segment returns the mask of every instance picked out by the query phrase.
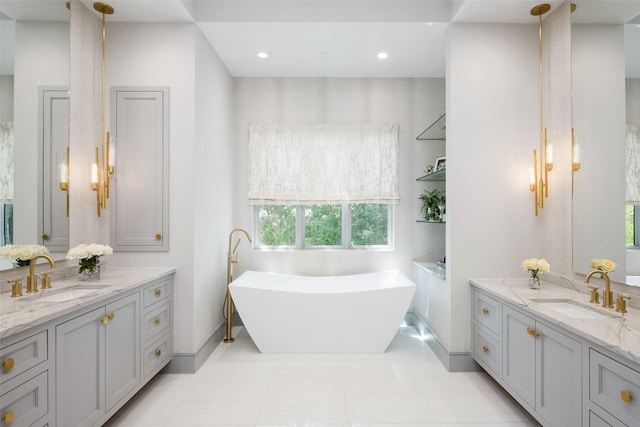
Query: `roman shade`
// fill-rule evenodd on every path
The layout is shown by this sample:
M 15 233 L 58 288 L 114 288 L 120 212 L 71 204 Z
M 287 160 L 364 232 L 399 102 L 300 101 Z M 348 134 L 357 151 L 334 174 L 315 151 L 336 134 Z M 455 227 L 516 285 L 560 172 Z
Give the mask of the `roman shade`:
M 332 204 L 349 202 L 354 203 L 397 203 L 399 199 L 398 170 L 398 124 L 331 124 L 298 125 L 278 124 L 255 124 L 249 126 L 248 163 L 248 200 L 250 204 Z

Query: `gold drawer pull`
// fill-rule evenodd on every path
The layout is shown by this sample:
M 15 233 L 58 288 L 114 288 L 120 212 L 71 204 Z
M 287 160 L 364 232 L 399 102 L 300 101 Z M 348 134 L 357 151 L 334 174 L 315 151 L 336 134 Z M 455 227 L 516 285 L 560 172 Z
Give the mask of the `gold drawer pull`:
M 159 325 L 160 324 L 162 320 L 161 317 L 158 317 L 155 319 L 155 323 Z
M 487 353 L 489 350 L 489 348 L 485 345 L 483 345 L 482 348 L 483 352 Z
M 622 390 L 620 394 L 622 401 L 626 403 L 630 403 L 631 402 L 633 398 L 630 392 L 625 390 Z
M 155 352 L 156 357 L 160 357 L 162 353 L 161 350 L 162 349 L 157 349 Z
M 155 237 L 155 239 L 159 241 L 162 238 L 160 234 L 156 234 Z
M 7 358 L 2 364 L 3 369 L 7 372 L 11 370 L 14 366 L 14 359 L 12 358 Z
M 116 313 L 112 312 L 108 315 L 103 317 L 101 321 L 102 321 L 102 323 L 106 325 L 107 323 L 115 318 L 115 314 Z
M 43 240 L 48 240 L 49 238 L 50 237 L 46 234 L 44 234 L 41 236 Z
M 116 313 L 112 312 L 107 316 L 109 320 L 113 320 L 115 318 L 115 314 Z
M 14 421 L 15 417 L 15 413 L 12 411 L 8 411 L 3 417 L 3 422 L 6 424 L 10 424 Z
M 162 292 L 160 288 L 158 289 L 156 289 L 155 294 L 156 296 L 160 296 Z
M 527 327 L 527 333 L 535 338 L 537 338 L 539 337 L 539 333 L 534 329 L 530 328 L 532 327 Z
M 482 313 L 486 315 L 489 314 L 489 310 L 486 308 L 482 308 Z

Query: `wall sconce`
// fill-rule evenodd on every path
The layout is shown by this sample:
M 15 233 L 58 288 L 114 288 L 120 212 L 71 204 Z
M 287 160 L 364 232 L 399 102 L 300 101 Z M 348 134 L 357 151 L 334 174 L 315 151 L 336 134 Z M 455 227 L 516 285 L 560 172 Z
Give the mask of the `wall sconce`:
M 59 185 L 61 190 L 66 192 L 66 216 L 69 217 L 69 145 L 66 148 L 66 153 L 65 160 L 60 164 L 59 173 Z
M 581 168 L 580 159 L 579 145 L 576 139 L 575 128 L 572 128 L 572 186 L 572 194 L 574 193 L 575 177 L 575 173 Z
M 553 149 L 552 145 L 548 143 L 548 133 L 543 124 L 543 60 L 542 37 L 542 16 L 550 10 L 551 6 L 547 2 L 536 6 L 531 9 L 530 14 L 539 17 L 539 81 L 540 103 L 540 127 L 539 131 L 540 139 L 539 145 L 540 153 L 540 158 L 538 162 L 538 154 L 536 149 L 533 150 L 534 161 L 533 170 L 533 174 L 530 173 L 530 189 L 534 194 L 535 215 L 538 216 L 540 208 L 544 208 L 544 200 L 548 195 L 548 172 L 553 169 Z
M 97 216 L 101 217 L 101 209 L 106 209 L 106 201 L 109 197 L 109 185 L 110 175 L 114 172 L 115 158 L 112 153 L 114 153 L 109 132 L 105 132 L 105 58 L 106 36 L 106 15 L 114 14 L 114 9 L 110 5 L 96 1 L 93 6 L 96 11 L 102 13 L 102 114 L 101 145 L 95 148 L 95 161 L 92 165 L 91 172 L 91 190 L 96 191 L 97 209 Z

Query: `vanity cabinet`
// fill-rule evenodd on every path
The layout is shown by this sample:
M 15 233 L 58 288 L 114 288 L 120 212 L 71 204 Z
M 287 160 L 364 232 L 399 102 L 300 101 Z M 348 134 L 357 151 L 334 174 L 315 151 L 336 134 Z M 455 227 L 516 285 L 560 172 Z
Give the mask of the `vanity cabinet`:
M 505 384 L 509 387 L 546 420 L 555 426 L 577 426 L 581 424 L 582 400 L 582 344 L 548 325 L 532 318 L 511 307 L 503 305 L 503 366 L 502 377 Z
M 140 294 L 137 292 L 60 324 L 56 328 L 56 371 L 58 375 L 56 385 L 56 402 L 57 426 L 90 426 L 95 424 L 100 418 L 139 384 L 141 380 L 140 355 Z
M 0 415 L 3 425 L 20 426 L 28 426 L 37 425 L 40 419 L 40 426 L 47 423 L 44 417 L 48 414 L 50 376 L 47 331 L 43 331 L 8 345 L 0 349 L 0 388 L 1 392 L 0 401 Z
M 472 319 L 473 357 L 478 363 L 544 425 L 572 427 L 582 425 L 582 364 L 583 356 L 582 343 L 572 338 L 546 323 L 532 317 L 508 303 L 499 300 L 474 288 L 473 295 Z

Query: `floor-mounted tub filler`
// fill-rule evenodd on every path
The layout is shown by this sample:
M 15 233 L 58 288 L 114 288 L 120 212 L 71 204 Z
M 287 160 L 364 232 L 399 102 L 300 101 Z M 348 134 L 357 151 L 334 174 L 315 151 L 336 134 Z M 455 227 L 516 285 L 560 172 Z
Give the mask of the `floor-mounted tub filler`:
M 415 283 L 399 271 L 387 271 L 343 276 L 321 277 L 312 277 L 248 271 L 241 275 L 228 286 L 239 314 L 251 338 L 262 353 L 383 353 L 395 335 L 410 305 L 415 289 Z

